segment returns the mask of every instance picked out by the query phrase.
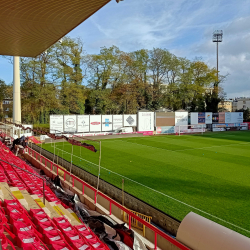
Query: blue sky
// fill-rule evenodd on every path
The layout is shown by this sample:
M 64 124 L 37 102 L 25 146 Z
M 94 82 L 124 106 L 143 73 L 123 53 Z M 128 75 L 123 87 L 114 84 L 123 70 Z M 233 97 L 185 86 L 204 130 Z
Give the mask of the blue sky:
M 84 46 L 87 53 L 98 53 L 101 46 L 108 46 L 117 45 L 120 49 L 128 52 L 144 48 L 149 49 L 156 47 L 165 48 L 176 55 L 193 59 L 197 57 L 202 57 L 204 61 L 212 67 L 216 67 L 216 48 L 212 41 L 212 34 L 215 29 L 222 29 L 224 32 L 224 39 L 220 46 L 220 70 L 222 74 L 229 74 L 223 86 L 228 98 L 240 96 L 250 96 L 250 0 L 137 0 L 124 0 L 118 4 L 113 0 L 82 24 L 72 31 L 69 35 L 73 37 L 81 37 L 84 42 Z M 6 59 L 0 58 L 0 77 L 8 83 L 12 82 L 12 65 L 9 64 Z

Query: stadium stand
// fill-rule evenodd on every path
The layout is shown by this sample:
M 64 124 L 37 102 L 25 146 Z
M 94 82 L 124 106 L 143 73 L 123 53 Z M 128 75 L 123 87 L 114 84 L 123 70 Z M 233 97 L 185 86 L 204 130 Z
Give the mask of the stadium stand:
M 0 216 L 1 220 L 0 227 L 0 236 L 2 243 L 2 249 L 7 249 L 9 245 L 14 249 L 18 247 L 25 249 L 58 249 L 105 250 L 109 249 L 85 224 L 81 222 L 73 212 L 69 213 L 68 208 L 65 204 L 61 202 L 46 184 L 44 188 L 46 201 L 44 205 L 42 201 L 43 195 L 43 180 L 31 174 L 37 174 L 33 168 L 17 157 L 11 152 L 7 146 L 0 142 L 0 195 L 2 202 L 0 208 Z M 15 168 L 13 165 L 17 165 L 20 169 Z M 28 171 L 29 173 L 22 171 L 21 169 Z M 4 232 L 7 232 L 8 238 Z

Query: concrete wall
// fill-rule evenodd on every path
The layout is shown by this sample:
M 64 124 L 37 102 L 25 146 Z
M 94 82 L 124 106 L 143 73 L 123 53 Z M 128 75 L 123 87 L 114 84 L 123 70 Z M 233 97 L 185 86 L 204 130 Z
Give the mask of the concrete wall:
M 163 212 L 129 194 L 125 192 L 124 195 L 124 204 L 128 209 L 133 210 L 148 216 L 152 216 L 152 222 L 156 225 L 162 228 L 171 234 L 176 236 L 177 232 L 180 222 L 174 219 Z M 122 190 L 100 179 L 99 188 L 100 191 L 106 194 L 117 202 L 121 203 L 122 197 Z M 72 173 L 81 179 L 88 183 L 94 187 L 98 186 L 97 185 L 97 177 L 78 167 L 79 166 L 72 165 Z M 33 144 L 32 143 L 32 148 L 40 153 L 45 157 L 53 161 L 53 154 Z M 64 167 L 68 171 L 70 171 L 71 164 L 58 156 L 58 164 Z M 94 200 L 94 191 L 85 188 L 84 192 L 90 197 Z M 115 215 L 119 218 L 122 219 L 119 212 Z M 75 186 L 78 185 L 75 181 Z M 99 196 L 98 199 L 102 199 Z M 109 209 L 108 207 L 105 209 Z

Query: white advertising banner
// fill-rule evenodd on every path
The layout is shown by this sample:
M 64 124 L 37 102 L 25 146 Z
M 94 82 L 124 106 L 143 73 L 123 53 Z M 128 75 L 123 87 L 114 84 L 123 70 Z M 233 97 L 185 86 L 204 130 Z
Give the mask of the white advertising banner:
M 66 133 L 70 132 L 69 133 L 75 132 L 73 133 L 77 132 L 77 119 L 76 115 L 64 115 L 64 132 Z
M 243 123 L 243 112 L 232 112 L 231 115 L 231 122 L 229 123 Z
M 113 119 L 112 115 L 102 115 L 102 131 L 112 131 Z
M 133 115 L 123 115 L 124 121 L 123 120 L 124 127 L 132 127 L 137 126 L 137 115 L 135 114 Z
M 138 131 L 142 132 L 145 131 L 154 131 L 154 112 L 138 112 Z
M 90 132 L 98 132 L 102 130 L 101 121 L 101 115 L 90 115 Z
M 123 127 L 123 115 L 113 115 L 113 130 Z
M 226 124 L 231 123 L 231 112 L 226 112 L 225 115 L 225 123 L 228 123 Z
M 212 112 L 206 112 L 205 115 L 205 124 L 212 124 Z
M 188 125 L 188 112 L 175 112 L 175 126 L 186 125 Z
M 79 133 L 84 132 L 88 132 L 90 131 L 89 126 L 89 115 L 78 115 L 77 118 L 77 132 Z
M 192 112 L 191 115 L 191 125 L 197 125 L 198 123 L 198 112 Z
M 50 133 L 59 133 L 64 131 L 64 116 L 62 115 L 50 115 Z

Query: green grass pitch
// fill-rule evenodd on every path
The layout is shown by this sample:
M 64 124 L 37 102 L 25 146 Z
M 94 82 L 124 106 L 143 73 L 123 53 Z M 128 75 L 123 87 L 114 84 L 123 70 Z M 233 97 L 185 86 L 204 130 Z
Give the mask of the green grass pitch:
M 124 187 L 125 191 L 143 200 L 179 220 L 183 219 L 188 212 L 192 211 L 249 237 L 250 235 L 250 131 L 237 131 L 233 132 L 208 133 L 203 135 L 161 136 L 151 136 L 102 140 L 101 172 L 99 177 L 118 187 L 122 188 L 122 179 L 124 179 Z M 73 163 L 97 176 L 98 170 L 99 152 L 95 153 L 81 147 L 73 146 Z M 69 143 L 55 143 L 55 153 L 69 161 L 72 147 Z M 42 144 L 47 151 L 54 152 L 54 144 Z M 85 141 L 94 145 L 99 149 L 98 143 Z

